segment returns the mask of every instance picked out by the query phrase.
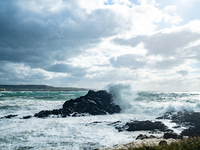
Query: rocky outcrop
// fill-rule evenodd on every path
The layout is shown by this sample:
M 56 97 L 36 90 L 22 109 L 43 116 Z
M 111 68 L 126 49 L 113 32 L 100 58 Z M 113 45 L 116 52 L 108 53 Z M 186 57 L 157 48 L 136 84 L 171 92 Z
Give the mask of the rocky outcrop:
M 10 119 L 15 117 L 19 115 L 13 115 L 11 114 L 0 118 L 1 119 L 5 118 Z
M 157 121 L 153 122 L 148 120 L 146 121 L 133 121 L 127 122 L 124 126 L 120 127 L 117 127 L 115 128 L 119 130 L 117 131 L 140 131 L 144 130 L 153 131 L 160 131 L 167 132 L 171 131 L 170 129 L 161 122 Z
M 93 115 L 101 115 L 110 114 L 119 113 L 121 110 L 119 106 L 114 104 L 112 98 L 111 94 L 110 94 L 103 90 L 95 92 L 96 91 L 91 90 L 84 96 L 82 96 L 76 99 L 67 101 L 64 103 L 62 108 L 60 109 L 48 110 L 44 110 L 34 115 L 36 117 L 42 118 L 47 117 L 51 115 L 56 115 L 62 117 L 72 116 L 76 116 Z
M 171 121 L 178 124 L 176 125 L 182 126 L 187 128 L 188 129 L 184 129 L 181 133 L 182 136 L 187 136 L 191 137 L 200 136 L 200 112 L 189 112 L 186 111 L 182 112 L 173 112 L 167 113 L 163 116 L 156 118 L 159 119 L 168 119 L 173 120 Z

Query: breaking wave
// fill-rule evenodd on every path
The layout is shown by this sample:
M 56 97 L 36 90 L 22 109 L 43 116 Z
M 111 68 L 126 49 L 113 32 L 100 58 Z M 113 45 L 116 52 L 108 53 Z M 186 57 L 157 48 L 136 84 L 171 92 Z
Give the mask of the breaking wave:
M 166 112 L 191 111 L 200 111 L 200 93 L 188 92 L 138 92 L 133 90 L 130 85 L 116 84 L 108 84 L 110 85 L 106 86 L 106 90 L 111 94 L 112 94 L 114 102 L 115 103 L 121 107 L 123 113 L 151 115 L 158 116 Z

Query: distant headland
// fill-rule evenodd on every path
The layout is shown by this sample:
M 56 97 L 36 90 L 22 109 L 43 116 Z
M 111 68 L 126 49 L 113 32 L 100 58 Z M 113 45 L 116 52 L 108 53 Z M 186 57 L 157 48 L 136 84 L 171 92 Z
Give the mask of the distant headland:
M 0 85 L 0 91 L 88 91 L 88 89 L 81 88 L 71 87 L 56 87 L 45 85 Z

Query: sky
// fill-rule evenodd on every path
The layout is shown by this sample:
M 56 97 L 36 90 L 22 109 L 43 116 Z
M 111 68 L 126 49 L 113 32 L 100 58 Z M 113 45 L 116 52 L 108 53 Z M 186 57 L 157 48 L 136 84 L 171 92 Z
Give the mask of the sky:
M 60 87 L 77 87 L 95 89 L 102 89 L 110 84 L 117 84 L 130 85 L 135 91 L 200 91 L 200 4 L 200 0 L 94 0 L 0 0 L 0 84 L 42 84 Z

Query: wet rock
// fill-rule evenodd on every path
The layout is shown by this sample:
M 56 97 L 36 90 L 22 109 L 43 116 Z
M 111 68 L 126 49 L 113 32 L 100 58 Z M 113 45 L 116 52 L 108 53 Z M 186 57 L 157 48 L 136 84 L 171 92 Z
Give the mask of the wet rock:
M 10 119 L 19 115 L 13 115 L 11 114 L 0 118 L 1 119 L 5 118 Z
M 183 136 L 181 135 L 179 135 L 175 133 L 170 132 L 172 133 L 164 133 L 163 138 L 166 139 L 171 139 L 169 138 L 176 139 L 183 139 Z
M 44 110 L 34 115 L 36 117 L 43 118 L 47 117 L 51 115 L 58 115 L 62 117 L 72 116 L 72 117 L 88 115 L 103 115 L 110 114 L 119 113 L 121 110 L 119 106 L 114 104 L 112 98 L 111 94 L 107 93 L 107 92 L 102 90 L 96 92 L 91 90 L 84 96 L 82 96 L 73 100 L 73 99 L 66 101 L 61 109 L 48 110 Z
M 156 138 L 156 136 L 151 135 L 149 136 L 141 134 L 140 134 L 136 137 L 136 141 L 137 140 L 149 139 Z
M 179 125 L 175 126 L 171 127 L 175 129 L 182 127 Z
M 28 119 L 32 117 L 33 116 L 29 115 L 27 116 L 23 116 L 22 120 L 23 119 Z
M 181 133 L 182 136 L 197 137 L 200 137 L 200 128 L 198 127 L 199 128 L 195 127 L 191 127 L 187 129 L 184 129 Z
M 162 117 L 158 117 L 159 119 L 163 118 L 166 119 L 164 118 L 169 118 L 175 123 L 179 126 L 187 127 L 189 129 L 184 129 L 181 133 L 182 136 L 188 136 L 192 137 L 196 136 L 200 136 L 200 112 L 189 112 L 185 111 L 183 112 L 177 112 L 171 113 L 167 113 L 163 116 Z
M 148 136 L 147 135 L 139 134 L 136 138 L 136 140 L 139 140 L 148 139 Z
M 144 130 L 155 131 L 160 131 L 167 132 L 171 131 L 170 129 L 161 122 L 159 121 L 157 121 L 153 122 L 148 120 L 146 121 L 135 121 L 127 122 L 124 126 L 120 127 L 117 127 L 115 128 L 119 130 L 117 131 L 140 131 Z

